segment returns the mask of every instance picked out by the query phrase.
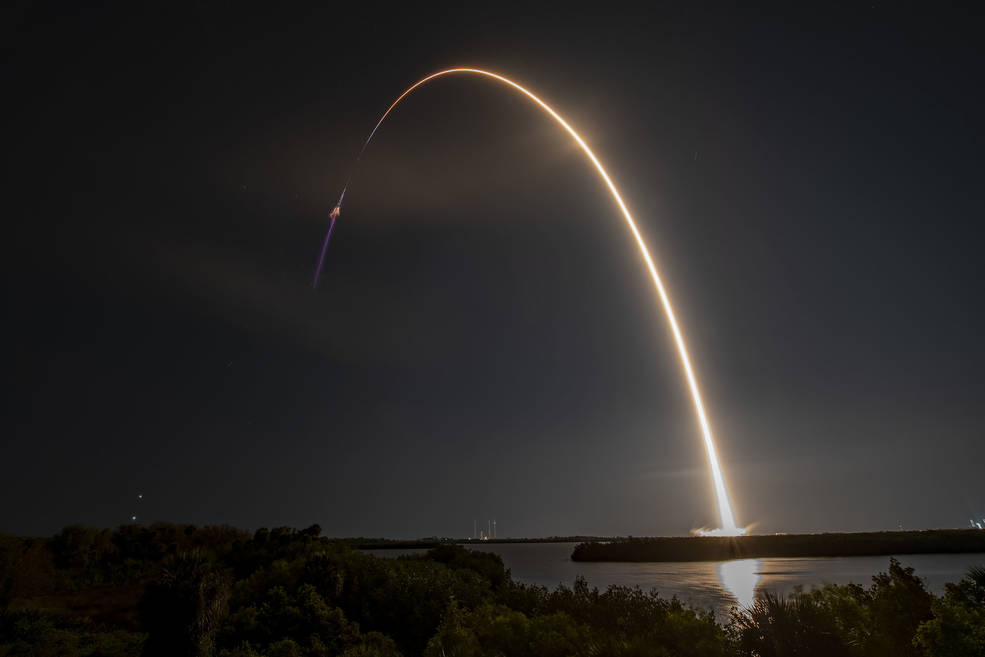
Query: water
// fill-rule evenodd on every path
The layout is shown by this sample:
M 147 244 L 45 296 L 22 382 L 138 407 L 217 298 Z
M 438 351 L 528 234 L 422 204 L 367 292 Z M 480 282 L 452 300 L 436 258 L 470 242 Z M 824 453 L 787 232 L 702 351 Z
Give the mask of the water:
M 868 586 L 874 574 L 888 570 L 889 557 L 787 558 L 746 559 L 722 562 L 671 562 L 649 563 L 575 562 L 570 560 L 574 543 L 519 543 L 515 544 L 474 544 L 467 548 L 499 554 L 516 581 L 553 588 L 560 584 L 571 586 L 578 575 L 584 576 L 589 585 L 603 589 L 611 585 L 638 586 L 645 590 L 656 589 L 663 598 L 675 596 L 694 607 L 713 610 L 718 618 L 725 619 L 732 607 L 749 605 L 756 597 L 767 591 L 787 595 L 799 586 L 807 590 L 827 583 L 844 584 L 852 582 Z M 945 583 L 957 581 L 973 566 L 985 566 L 985 553 L 964 554 L 903 555 L 896 558 L 905 566 L 912 566 L 931 591 L 941 594 Z M 368 552 L 377 556 L 394 557 L 404 554 L 423 553 L 427 550 L 373 550 Z

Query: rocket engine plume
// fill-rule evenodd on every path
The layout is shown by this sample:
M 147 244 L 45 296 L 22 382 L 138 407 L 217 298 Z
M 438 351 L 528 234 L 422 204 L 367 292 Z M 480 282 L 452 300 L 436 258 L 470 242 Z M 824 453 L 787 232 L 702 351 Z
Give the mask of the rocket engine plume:
M 341 212 L 341 198 L 339 203 L 329 212 L 330 224 L 321 248 L 313 280 L 312 287 L 316 287 L 319 279 L 327 250 L 335 225 L 336 221 L 339 217 Z
M 746 529 L 737 525 L 718 458 L 710 426 L 708 422 L 691 362 L 669 298 L 651 256 L 631 214 L 613 182 L 597 157 L 578 133 L 551 107 L 532 92 L 519 84 L 499 74 L 476 68 L 451 68 L 436 72 L 421 79 L 406 89 L 384 112 L 364 143 L 352 166 L 353 172 L 370 142 L 385 119 L 400 102 L 417 88 L 437 78 L 457 74 L 477 75 L 503 84 L 520 93 L 538 106 L 559 124 L 571 137 L 584 152 L 609 190 L 625 221 L 637 245 L 650 274 L 673 336 L 691 395 L 702 435 L 710 467 L 716 497 L 720 527 L 713 530 L 702 530 L 698 532 L 724 536 L 738 536 L 746 533 Z M 348 185 L 352 178 L 351 172 L 331 216 L 332 220 L 323 245 L 315 275 L 315 285 L 320 274 L 322 260 L 343 201 Z

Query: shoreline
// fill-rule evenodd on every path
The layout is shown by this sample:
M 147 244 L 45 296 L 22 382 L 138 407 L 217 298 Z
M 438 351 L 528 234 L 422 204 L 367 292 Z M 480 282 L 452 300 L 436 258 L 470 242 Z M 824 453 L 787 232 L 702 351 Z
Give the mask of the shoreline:
M 913 554 L 949 554 L 985 552 L 985 531 L 974 529 L 803 534 L 757 535 L 734 537 L 660 537 L 619 539 L 607 542 L 593 541 L 578 543 L 570 559 L 577 562 L 640 562 L 723 561 L 746 558 L 883 556 Z

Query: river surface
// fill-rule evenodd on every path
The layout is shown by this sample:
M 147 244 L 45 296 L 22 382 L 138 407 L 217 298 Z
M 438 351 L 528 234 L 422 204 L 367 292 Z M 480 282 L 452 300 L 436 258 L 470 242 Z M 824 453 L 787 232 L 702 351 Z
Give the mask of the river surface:
M 873 575 L 888 570 L 889 557 L 785 558 L 748 559 L 719 562 L 669 562 L 651 563 L 574 562 L 569 559 L 575 543 L 518 543 L 514 544 L 472 544 L 467 548 L 499 554 L 516 581 L 553 588 L 560 584 L 571 586 L 577 576 L 582 575 L 590 586 L 604 589 L 611 585 L 638 586 L 645 590 L 656 589 L 663 598 L 675 596 L 694 607 L 713 610 L 719 619 L 726 619 L 730 609 L 736 605 L 746 607 L 765 591 L 788 595 L 797 587 L 810 588 L 828 583 L 845 584 L 851 582 L 868 586 Z M 901 555 L 897 557 L 904 566 L 912 566 L 932 592 L 941 593 L 945 583 L 957 581 L 973 566 L 985 566 L 985 553 L 961 554 Z M 370 554 L 387 557 L 427 552 L 422 549 L 405 550 L 367 550 Z

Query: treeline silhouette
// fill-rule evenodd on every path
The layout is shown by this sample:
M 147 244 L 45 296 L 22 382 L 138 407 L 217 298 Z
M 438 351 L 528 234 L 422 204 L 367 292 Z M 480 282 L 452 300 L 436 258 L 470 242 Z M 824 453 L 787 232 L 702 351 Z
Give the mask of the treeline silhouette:
M 747 558 L 880 556 L 887 555 L 946 553 L 970 553 L 985 552 L 985 531 L 974 529 L 943 529 L 939 530 L 807 534 L 751 535 L 736 537 L 663 537 L 618 539 L 602 542 L 597 541 L 582 543 L 575 547 L 572 556 L 573 561 L 653 562 L 666 561 L 717 561 Z
M 450 545 L 437 546 L 425 554 L 387 559 L 364 554 L 343 542 L 323 538 L 319 527 L 262 529 L 250 534 L 234 528 L 161 524 L 104 531 L 70 526 L 52 538 L 0 537 L 0 655 L 261 657 L 422 655 L 430 657 L 605 655 L 646 656 L 915 655 L 982 655 L 985 647 L 985 571 L 975 570 L 940 596 L 931 595 L 913 572 L 890 560 L 888 571 L 874 577 L 871 586 L 830 586 L 786 598 L 764 597 L 749 611 L 735 611 L 727 623 L 718 623 L 712 614 L 637 588 L 613 587 L 601 592 L 582 580 L 553 590 L 516 583 L 497 555 Z

